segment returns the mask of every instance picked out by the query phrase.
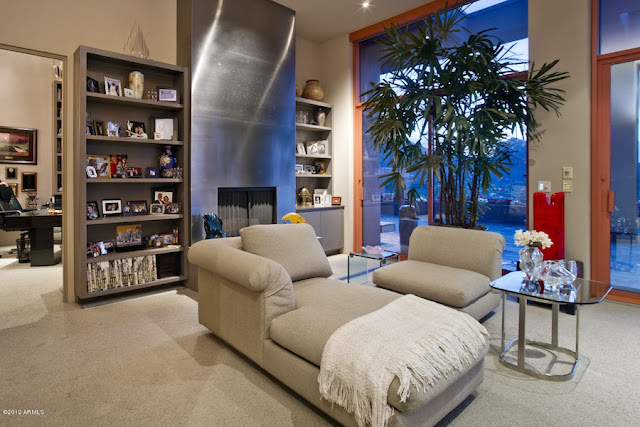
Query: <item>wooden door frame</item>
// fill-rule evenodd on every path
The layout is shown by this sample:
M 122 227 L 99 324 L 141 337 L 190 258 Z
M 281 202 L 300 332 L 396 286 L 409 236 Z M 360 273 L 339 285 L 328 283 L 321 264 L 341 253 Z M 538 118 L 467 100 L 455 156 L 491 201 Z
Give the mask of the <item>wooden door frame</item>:
M 613 195 L 610 190 L 610 98 L 611 92 L 610 83 L 610 69 L 612 65 L 633 61 L 640 60 L 640 47 L 598 56 L 599 48 L 599 4 L 598 0 L 592 0 L 591 27 L 591 66 L 592 72 L 591 87 L 592 91 L 591 112 L 591 249 L 590 253 L 591 263 L 590 279 L 610 283 L 610 206 L 613 202 Z M 614 300 L 637 304 L 640 304 L 640 294 L 621 290 L 612 290 L 608 298 Z

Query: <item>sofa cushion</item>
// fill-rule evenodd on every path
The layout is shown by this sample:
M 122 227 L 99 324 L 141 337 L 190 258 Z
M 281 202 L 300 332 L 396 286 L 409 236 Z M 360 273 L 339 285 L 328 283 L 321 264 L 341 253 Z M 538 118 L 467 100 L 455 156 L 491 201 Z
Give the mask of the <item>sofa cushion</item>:
M 294 282 L 300 280 L 315 277 L 329 277 L 332 273 L 332 269 L 312 227 L 308 224 L 275 224 L 271 225 L 256 225 L 244 228 L 240 230 L 242 245 L 245 251 L 270 259 L 283 266 Z
M 314 364 L 320 366 L 323 349 L 330 336 L 340 327 L 354 319 L 381 308 L 401 295 L 379 288 L 357 285 L 352 285 L 342 282 L 321 278 L 314 278 L 293 283 L 296 299 L 296 309 L 281 315 L 271 321 L 270 330 L 271 339 L 281 346 Z
M 450 306 L 460 308 L 464 307 L 491 291 L 489 278 L 479 273 L 441 265 L 418 261 L 407 260 L 380 268 L 375 271 L 373 277 L 373 282 L 378 286 L 405 294 L 411 294 Z

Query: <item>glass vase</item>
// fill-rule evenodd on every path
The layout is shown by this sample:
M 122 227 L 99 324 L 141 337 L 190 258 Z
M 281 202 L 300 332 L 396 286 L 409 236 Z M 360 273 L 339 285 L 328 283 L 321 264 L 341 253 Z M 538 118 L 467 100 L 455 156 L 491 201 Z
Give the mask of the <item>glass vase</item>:
M 529 281 L 533 279 L 542 262 L 543 258 L 543 254 L 537 246 L 526 246 L 519 251 L 520 265 L 520 269 L 525 273 L 525 278 Z

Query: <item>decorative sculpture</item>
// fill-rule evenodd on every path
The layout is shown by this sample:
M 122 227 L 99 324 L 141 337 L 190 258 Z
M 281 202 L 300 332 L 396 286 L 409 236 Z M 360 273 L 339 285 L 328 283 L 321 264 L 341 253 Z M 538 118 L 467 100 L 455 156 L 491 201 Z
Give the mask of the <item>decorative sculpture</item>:
M 223 230 L 223 222 L 215 213 L 211 212 L 203 216 L 204 221 L 205 237 L 206 239 L 219 238 L 225 238 L 226 234 Z

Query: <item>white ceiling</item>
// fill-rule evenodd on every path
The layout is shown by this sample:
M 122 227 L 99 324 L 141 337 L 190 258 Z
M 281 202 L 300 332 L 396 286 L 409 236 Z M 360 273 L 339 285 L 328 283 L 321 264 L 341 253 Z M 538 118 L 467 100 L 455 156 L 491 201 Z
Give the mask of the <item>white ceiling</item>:
M 327 41 L 337 36 L 347 34 L 431 2 L 433 0 L 370 0 L 370 5 L 367 9 L 362 8 L 362 0 L 273 0 L 296 11 L 296 34 L 305 39 L 317 42 Z

